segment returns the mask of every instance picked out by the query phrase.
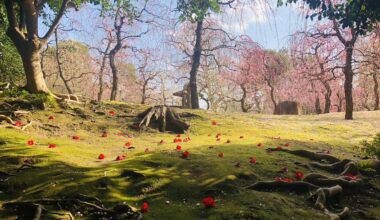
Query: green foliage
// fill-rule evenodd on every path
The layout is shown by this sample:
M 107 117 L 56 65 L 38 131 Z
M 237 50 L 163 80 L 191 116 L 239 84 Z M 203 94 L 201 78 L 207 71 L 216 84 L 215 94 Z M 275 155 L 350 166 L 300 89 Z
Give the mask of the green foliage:
M 354 148 L 359 151 L 366 156 L 373 157 L 380 159 L 380 133 L 379 133 L 371 140 L 373 141 L 366 141 L 361 142 L 361 146 L 357 146 Z
M 4 3 L 0 3 L 0 81 L 5 82 L 9 82 L 13 84 L 18 83 L 24 79 L 23 68 L 22 62 L 18 52 L 11 41 L 6 35 L 7 23 L 7 19 L 5 14 L 5 10 Z
M 354 27 L 359 34 L 363 35 L 367 32 L 372 30 L 373 26 L 380 21 L 380 0 L 353 0 L 343 1 L 334 5 L 326 4 L 326 0 L 300 0 L 303 1 L 308 5 L 310 9 L 321 11 L 311 14 L 310 19 L 317 17 L 320 21 L 323 17 L 331 20 L 336 19 L 340 24 L 343 28 L 350 27 Z M 299 0 L 278 0 L 279 7 L 285 3 L 295 3 Z
M 188 20 L 192 22 L 202 21 L 203 19 L 211 14 L 211 12 L 219 13 L 221 9 L 220 6 L 219 2 L 216 0 L 178 0 L 177 5 L 177 10 L 180 11 L 180 21 L 184 21 Z

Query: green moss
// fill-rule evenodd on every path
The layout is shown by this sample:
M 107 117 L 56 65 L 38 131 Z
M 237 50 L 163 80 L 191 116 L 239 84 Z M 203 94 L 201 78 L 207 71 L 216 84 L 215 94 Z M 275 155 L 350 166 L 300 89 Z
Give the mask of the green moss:
M 52 109 L 48 111 L 37 111 L 33 113 L 33 120 L 60 126 L 59 130 L 30 129 L 24 132 L 12 129 L 0 128 L 0 140 L 5 140 L 5 145 L 0 145 L 0 155 L 4 158 L 38 158 L 35 165 L 40 168 L 21 171 L 15 178 L 9 178 L 11 187 L 4 189 L 4 193 L 0 194 L 0 201 L 22 198 L 56 197 L 78 193 L 96 196 L 110 205 L 124 201 L 137 208 L 145 200 L 149 202 L 151 209 L 149 213 L 144 215 L 144 219 L 279 219 L 287 218 L 300 219 L 329 219 L 326 215 L 315 210 L 301 197 L 284 193 L 273 193 L 255 192 L 244 188 L 258 180 L 272 180 L 279 175 L 277 171 L 287 165 L 290 173 L 281 175 L 292 177 L 293 171 L 301 169 L 306 175 L 309 171 L 296 166 L 294 162 L 308 162 L 306 159 L 283 153 L 267 153 L 264 148 L 289 143 L 291 149 L 307 149 L 315 151 L 331 149 L 334 156 L 349 158 L 354 158 L 352 148 L 364 138 L 375 134 L 380 128 L 380 124 L 373 122 L 380 121 L 380 112 L 355 113 L 357 120 L 350 122 L 343 121 L 341 113 L 318 116 L 282 116 L 239 114 L 235 113 L 228 115 L 197 110 L 192 112 L 202 117 L 185 120 L 191 124 L 189 135 L 192 141 L 181 144 L 183 149 L 191 152 L 188 161 L 180 158 L 181 153 L 175 150 L 174 135 L 166 133 L 140 133 L 129 129 L 132 118 L 93 114 L 92 120 L 86 120 Z M 102 105 L 102 111 L 116 110 L 118 115 L 138 113 L 147 107 L 122 103 L 107 102 Z M 207 195 L 213 195 L 217 201 L 217 209 L 204 209 L 201 200 Z M 1 171 L 10 171 L 21 165 L 0 159 Z M 142 174 L 144 178 L 134 178 L 122 175 L 125 170 Z M 136 149 L 132 151 L 125 149 L 124 144 L 130 140 Z M 256 157 L 258 164 L 253 166 L 248 162 L 250 157 Z M 115 161 L 116 156 L 124 154 L 128 157 L 123 161 Z M 30 139 L 36 140 L 37 146 L 27 146 L 26 142 Z M 120 132 L 132 134 L 133 138 L 116 135 Z M 107 156 L 103 161 L 96 159 L 101 152 Z M 57 144 L 57 149 L 50 149 L 46 146 L 51 143 Z M 216 141 L 216 133 L 222 133 L 221 141 Z M 79 135 L 81 140 L 77 141 L 70 139 L 74 135 Z M 100 137 L 103 131 L 108 131 L 108 138 Z M 55 120 L 49 122 L 48 115 L 55 115 Z M 225 153 L 223 159 L 217 156 L 219 152 Z M 166 144 L 158 145 L 161 139 L 166 140 Z M 236 162 L 242 163 L 240 168 L 235 167 Z M 211 124 L 212 119 L 218 122 L 216 126 Z M 90 110 L 85 108 L 86 113 L 91 114 Z M 262 143 L 263 147 L 258 147 L 257 143 Z M 144 152 L 147 147 L 149 152 Z

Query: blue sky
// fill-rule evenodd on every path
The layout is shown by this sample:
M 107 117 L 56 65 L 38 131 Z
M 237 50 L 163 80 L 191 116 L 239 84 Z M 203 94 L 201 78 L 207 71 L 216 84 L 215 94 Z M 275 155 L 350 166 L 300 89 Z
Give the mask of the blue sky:
M 299 11 L 293 6 L 287 6 L 277 7 L 276 4 L 277 0 L 254 0 L 255 4 L 243 5 L 238 8 L 232 9 L 228 9 L 222 14 L 212 16 L 221 20 L 225 29 L 226 29 L 237 34 L 246 34 L 265 48 L 277 50 L 286 46 L 288 42 L 288 36 L 298 30 L 302 29 L 305 25 L 306 20 L 304 15 L 300 15 Z M 78 28 L 84 30 L 81 32 L 73 32 L 65 33 L 64 38 L 69 39 L 68 38 L 86 42 L 88 43 L 98 41 L 103 37 L 103 33 L 90 24 L 99 17 L 93 12 L 97 9 L 93 6 L 81 8 L 80 12 L 73 12 L 69 13 L 68 17 L 80 22 Z M 173 8 L 175 4 L 176 0 L 164 0 Z M 62 24 L 69 26 L 68 19 L 63 19 Z

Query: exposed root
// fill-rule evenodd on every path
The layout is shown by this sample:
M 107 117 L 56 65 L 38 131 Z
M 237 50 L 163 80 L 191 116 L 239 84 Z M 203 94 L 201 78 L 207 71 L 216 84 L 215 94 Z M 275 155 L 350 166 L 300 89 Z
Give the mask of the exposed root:
M 63 199 L 51 199 L 45 198 L 41 199 L 20 201 L 8 202 L 2 204 L 4 208 L 14 212 L 18 213 L 19 217 L 27 217 L 26 214 L 29 216 L 28 219 L 34 219 L 38 220 L 43 218 L 43 212 L 63 215 L 55 211 L 56 209 L 60 210 L 65 211 L 65 215 L 69 215 L 69 219 L 75 219 L 70 212 L 79 212 L 84 215 L 90 217 L 94 217 L 97 219 L 121 219 L 118 217 L 122 217 L 122 219 L 138 219 L 139 215 L 132 207 L 125 205 L 117 205 L 113 208 L 106 208 L 100 199 L 82 194 L 79 194 L 71 198 Z M 48 210 L 46 207 L 53 208 L 53 210 Z M 29 217 L 33 216 L 33 218 Z
M 0 119 L 1 121 L 5 121 L 10 124 L 14 125 L 16 123 L 9 117 L 4 115 L 0 115 Z
M 348 159 L 340 160 L 330 155 L 315 153 L 304 150 L 291 150 L 280 148 L 269 148 L 268 151 L 281 151 L 320 162 L 311 162 L 310 164 L 296 163 L 297 165 L 305 167 L 310 170 L 314 170 L 313 168 L 323 169 L 323 170 L 340 175 L 337 177 L 329 177 L 316 173 L 310 173 L 303 178 L 303 181 L 289 182 L 274 181 L 270 182 L 257 182 L 247 188 L 260 191 L 276 191 L 274 190 L 289 191 L 299 193 L 308 193 L 312 195 L 308 198 L 314 202 L 314 207 L 325 212 L 325 214 L 329 215 L 331 219 L 336 220 L 342 219 L 350 214 L 350 209 L 345 207 L 337 212 L 329 211 L 333 208 L 331 204 L 341 195 L 342 195 L 343 189 L 360 189 L 365 187 L 362 175 L 360 173 L 358 163 Z M 380 164 L 372 161 L 369 164 L 375 167 Z M 322 161 L 327 163 L 319 163 Z
M 52 96 L 59 100 L 62 100 L 70 102 L 75 102 L 80 103 L 78 96 L 71 94 L 61 94 L 55 93 L 51 95 L 54 95 Z
M 171 131 L 177 133 L 184 133 L 189 127 L 189 125 L 184 122 L 181 121 L 179 115 L 171 108 L 166 106 L 160 105 L 162 106 L 156 106 L 152 107 L 141 113 L 136 118 L 141 119 L 137 126 L 140 128 L 145 128 L 150 126 L 154 128 L 158 128 L 160 132 Z
M 280 151 L 289 153 L 295 155 L 307 158 L 312 160 L 319 161 L 326 161 L 332 163 L 333 163 L 341 161 L 337 158 L 333 156 L 326 154 L 320 153 L 316 153 L 305 150 L 290 150 L 282 148 L 269 148 L 266 150 L 271 151 Z

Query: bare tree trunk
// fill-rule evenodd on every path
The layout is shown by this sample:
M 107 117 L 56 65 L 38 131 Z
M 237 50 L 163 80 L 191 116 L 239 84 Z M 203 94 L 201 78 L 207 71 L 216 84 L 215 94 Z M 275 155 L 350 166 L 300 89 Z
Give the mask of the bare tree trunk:
M 247 91 L 245 87 L 243 86 L 245 85 L 240 85 L 241 89 L 242 89 L 243 93 L 242 97 L 240 101 L 242 112 L 248 112 L 249 109 L 247 108 L 246 103 Z
M 321 108 L 320 103 L 319 97 L 317 95 L 315 102 L 315 109 L 317 114 L 321 114 L 322 112 Z
M 380 105 L 379 88 L 379 83 L 377 78 L 377 74 L 375 73 L 372 74 L 372 75 L 374 83 L 374 88 L 372 89 L 374 89 L 373 93 L 374 91 L 374 95 L 375 101 L 374 108 L 375 112 L 377 110 L 379 110 Z
M 65 87 L 69 94 L 73 94 L 72 90 L 71 89 L 68 84 L 68 80 L 66 80 L 63 72 L 62 65 L 61 67 L 62 63 L 60 60 L 59 53 L 58 37 L 57 28 L 54 32 L 55 40 L 55 44 L 56 48 L 55 49 L 55 53 L 58 69 L 59 75 L 64 84 Z
M 276 110 L 277 106 L 277 104 L 275 100 L 274 93 L 274 88 L 270 81 L 270 79 L 265 80 L 267 81 L 267 83 L 270 88 L 270 94 L 271 100 L 273 104 L 274 108 L 274 112 Z
M 343 70 L 345 77 L 344 87 L 345 93 L 346 106 L 345 119 L 348 120 L 353 120 L 353 106 L 352 87 L 353 77 L 352 62 L 353 50 L 352 45 L 346 48 L 346 61 L 345 66 Z
M 325 95 L 325 100 L 324 113 L 330 113 L 331 103 L 331 99 L 332 91 L 330 86 L 327 81 L 322 81 L 323 84 L 326 90 Z
M 141 104 L 145 104 L 146 98 L 146 93 L 147 81 L 145 81 L 142 88 L 142 98 L 141 96 L 142 100 L 141 98 Z
M 192 58 L 192 64 L 190 74 L 190 78 L 191 98 L 191 105 L 193 109 L 199 109 L 199 101 L 197 87 L 197 74 L 200 63 L 202 48 L 201 42 L 202 38 L 203 21 L 202 20 L 197 22 L 196 32 L 196 41 L 195 43 L 194 50 Z
M 104 71 L 106 63 L 106 61 L 111 44 L 112 41 L 110 40 L 108 40 L 107 46 L 105 51 L 104 52 L 102 59 L 102 61 L 101 66 L 99 72 L 99 86 L 98 99 L 99 103 L 102 99 L 103 94 L 104 90 L 104 81 L 103 79 L 104 75 Z

